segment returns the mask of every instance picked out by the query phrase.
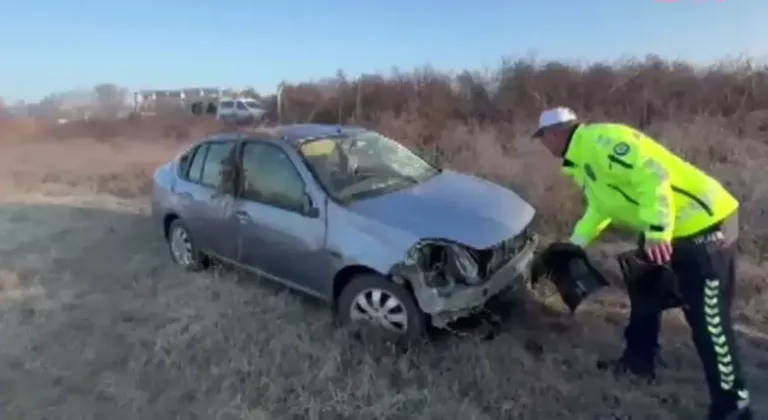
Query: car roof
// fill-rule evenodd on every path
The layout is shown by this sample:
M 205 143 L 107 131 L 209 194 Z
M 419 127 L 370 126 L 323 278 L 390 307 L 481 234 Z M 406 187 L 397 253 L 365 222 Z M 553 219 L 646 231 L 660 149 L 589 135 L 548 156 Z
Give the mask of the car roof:
M 221 133 L 208 138 L 205 140 L 215 140 L 222 137 L 230 138 L 236 136 L 245 139 L 249 139 L 270 140 L 276 142 L 283 142 L 293 147 L 296 147 L 304 142 L 318 138 L 342 136 L 346 134 L 351 134 L 365 131 L 364 127 L 326 124 L 290 124 L 267 128 L 257 128 L 236 133 Z

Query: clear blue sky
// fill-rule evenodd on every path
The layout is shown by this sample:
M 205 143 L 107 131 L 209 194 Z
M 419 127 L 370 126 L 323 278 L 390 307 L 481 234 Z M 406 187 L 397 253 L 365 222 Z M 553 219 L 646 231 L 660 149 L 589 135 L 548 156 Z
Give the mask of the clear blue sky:
M 37 100 L 48 92 L 88 87 L 101 82 L 112 82 L 131 89 L 149 88 L 158 89 L 191 86 L 252 87 L 271 93 L 282 79 L 291 82 L 332 76 L 339 67 L 352 76 L 366 72 L 388 71 L 394 66 L 407 70 L 427 63 L 442 69 L 497 67 L 503 56 L 523 56 L 534 51 L 540 58 L 599 60 L 652 53 L 704 62 L 730 55 L 748 54 L 761 60 L 768 55 L 768 0 L 679 0 L 671 2 L 652 0 L 187 0 L 135 0 L 123 1 L 93 0 L 0 0 L 0 95 L 7 100 Z

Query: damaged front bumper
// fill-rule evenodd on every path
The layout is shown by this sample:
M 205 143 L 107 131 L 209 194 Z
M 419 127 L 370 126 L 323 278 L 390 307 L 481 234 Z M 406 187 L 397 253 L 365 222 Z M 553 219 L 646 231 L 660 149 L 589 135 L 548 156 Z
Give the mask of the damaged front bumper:
M 538 237 L 531 234 L 523 248 L 504 264 L 493 272 L 486 280 L 479 284 L 474 285 L 455 283 L 447 287 L 430 287 L 422 281 L 406 280 L 411 284 L 416 300 L 422 311 L 431 316 L 432 324 L 437 327 L 442 327 L 460 318 L 470 315 L 483 307 L 488 300 L 506 290 L 522 284 L 529 278 L 531 265 L 538 242 Z

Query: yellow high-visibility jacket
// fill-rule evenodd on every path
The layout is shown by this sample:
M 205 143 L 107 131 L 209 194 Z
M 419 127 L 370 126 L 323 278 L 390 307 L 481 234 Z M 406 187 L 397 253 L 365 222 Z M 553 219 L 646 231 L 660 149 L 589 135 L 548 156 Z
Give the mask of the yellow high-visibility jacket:
M 593 124 L 581 124 L 575 128 L 564 156 L 563 173 L 573 178 L 584 193 L 587 201 L 587 209 L 574 228 L 571 240 L 579 245 L 588 245 L 612 222 L 644 233 L 647 239 L 670 240 L 694 234 L 722 221 L 737 211 L 740 203 L 719 182 L 672 152 L 648 136 L 624 124 L 597 123 Z

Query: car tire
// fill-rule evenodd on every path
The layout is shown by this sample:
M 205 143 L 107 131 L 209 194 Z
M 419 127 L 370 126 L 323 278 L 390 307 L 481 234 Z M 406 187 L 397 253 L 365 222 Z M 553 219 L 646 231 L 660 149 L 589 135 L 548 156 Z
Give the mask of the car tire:
M 191 238 L 191 236 L 185 224 L 180 219 L 176 219 L 170 224 L 166 240 L 170 254 L 173 261 L 178 265 L 188 271 L 196 272 L 205 269 L 205 256 L 197 250 Z
M 427 316 L 419 307 L 410 291 L 404 287 L 383 276 L 371 273 L 359 275 L 352 279 L 342 291 L 337 301 L 336 315 L 338 323 L 343 326 L 368 323 L 377 328 L 388 336 L 410 340 L 418 340 L 424 338 L 427 333 Z

